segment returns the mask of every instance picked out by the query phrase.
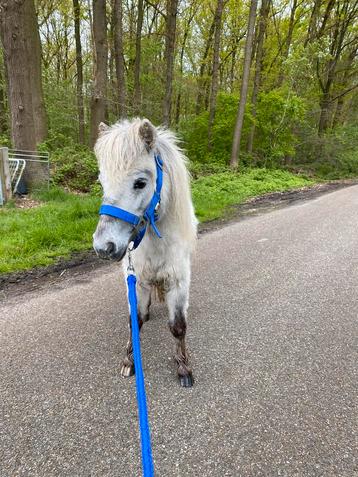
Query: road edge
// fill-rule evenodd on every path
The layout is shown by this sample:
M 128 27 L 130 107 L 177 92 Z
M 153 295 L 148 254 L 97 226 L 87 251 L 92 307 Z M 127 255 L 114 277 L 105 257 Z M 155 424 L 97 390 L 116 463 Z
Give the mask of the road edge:
M 36 267 L 29 270 L 0 275 L 0 302 L 12 296 L 21 295 L 43 287 L 48 283 L 55 284 L 70 278 L 77 278 L 94 270 L 108 267 L 112 263 L 98 259 L 93 250 L 73 254 L 70 259 L 60 259 L 57 263 L 44 267 Z M 312 200 L 323 195 L 358 184 L 358 180 L 341 180 L 315 184 L 296 189 L 270 193 L 254 197 L 239 205 L 232 206 L 223 217 L 199 224 L 199 236 L 208 233 L 244 219 L 296 204 L 303 201 Z

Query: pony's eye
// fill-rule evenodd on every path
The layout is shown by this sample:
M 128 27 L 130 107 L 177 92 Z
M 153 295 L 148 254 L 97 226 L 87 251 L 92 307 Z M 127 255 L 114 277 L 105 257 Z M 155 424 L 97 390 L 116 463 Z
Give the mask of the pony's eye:
M 134 189 L 143 189 L 146 185 L 146 181 L 142 179 L 139 179 L 134 182 Z

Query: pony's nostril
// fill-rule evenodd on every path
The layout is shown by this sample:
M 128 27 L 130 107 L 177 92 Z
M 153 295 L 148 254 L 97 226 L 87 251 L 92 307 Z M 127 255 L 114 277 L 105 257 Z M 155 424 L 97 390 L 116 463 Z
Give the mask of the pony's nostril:
M 112 242 L 108 242 L 106 250 L 106 253 L 109 255 L 114 252 L 115 248 L 115 244 Z

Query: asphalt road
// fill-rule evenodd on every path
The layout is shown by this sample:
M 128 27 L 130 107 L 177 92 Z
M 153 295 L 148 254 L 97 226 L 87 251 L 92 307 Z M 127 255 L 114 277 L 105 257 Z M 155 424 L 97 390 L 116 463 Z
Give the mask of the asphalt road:
M 358 289 L 358 185 L 313 200 L 236 223 L 202 236 L 194 262 L 188 340 L 196 381 L 192 390 L 178 387 L 172 356 L 173 341 L 167 329 L 165 308 L 154 304 L 151 322 L 145 323 L 142 343 L 156 473 L 159 477 L 210 476 L 319 476 L 350 477 L 358 475 L 357 391 L 358 343 L 357 321 Z M 119 365 L 127 337 L 127 311 L 125 290 L 115 263 L 78 279 L 5 301 L 0 310 L 0 411 L 0 476 L 141 476 L 134 380 L 119 377 Z

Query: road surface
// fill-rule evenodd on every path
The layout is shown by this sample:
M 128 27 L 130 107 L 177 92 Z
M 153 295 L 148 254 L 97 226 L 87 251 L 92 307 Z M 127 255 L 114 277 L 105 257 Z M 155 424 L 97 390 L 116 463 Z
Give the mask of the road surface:
M 193 266 L 188 340 L 196 381 L 192 389 L 181 389 L 177 384 L 172 356 L 173 341 L 167 328 L 165 307 L 155 304 L 152 309 L 152 318 L 144 327 L 142 343 L 156 473 L 159 477 L 318 476 L 351 477 L 358 474 L 357 339 L 358 280 L 358 185 L 303 203 L 235 223 L 201 237 Z M 0 476 L 141 476 L 134 380 L 119 377 L 119 366 L 127 338 L 127 307 L 124 287 L 116 263 L 79 278 L 4 301 L 0 311 L 0 371 L 1 375 Z

